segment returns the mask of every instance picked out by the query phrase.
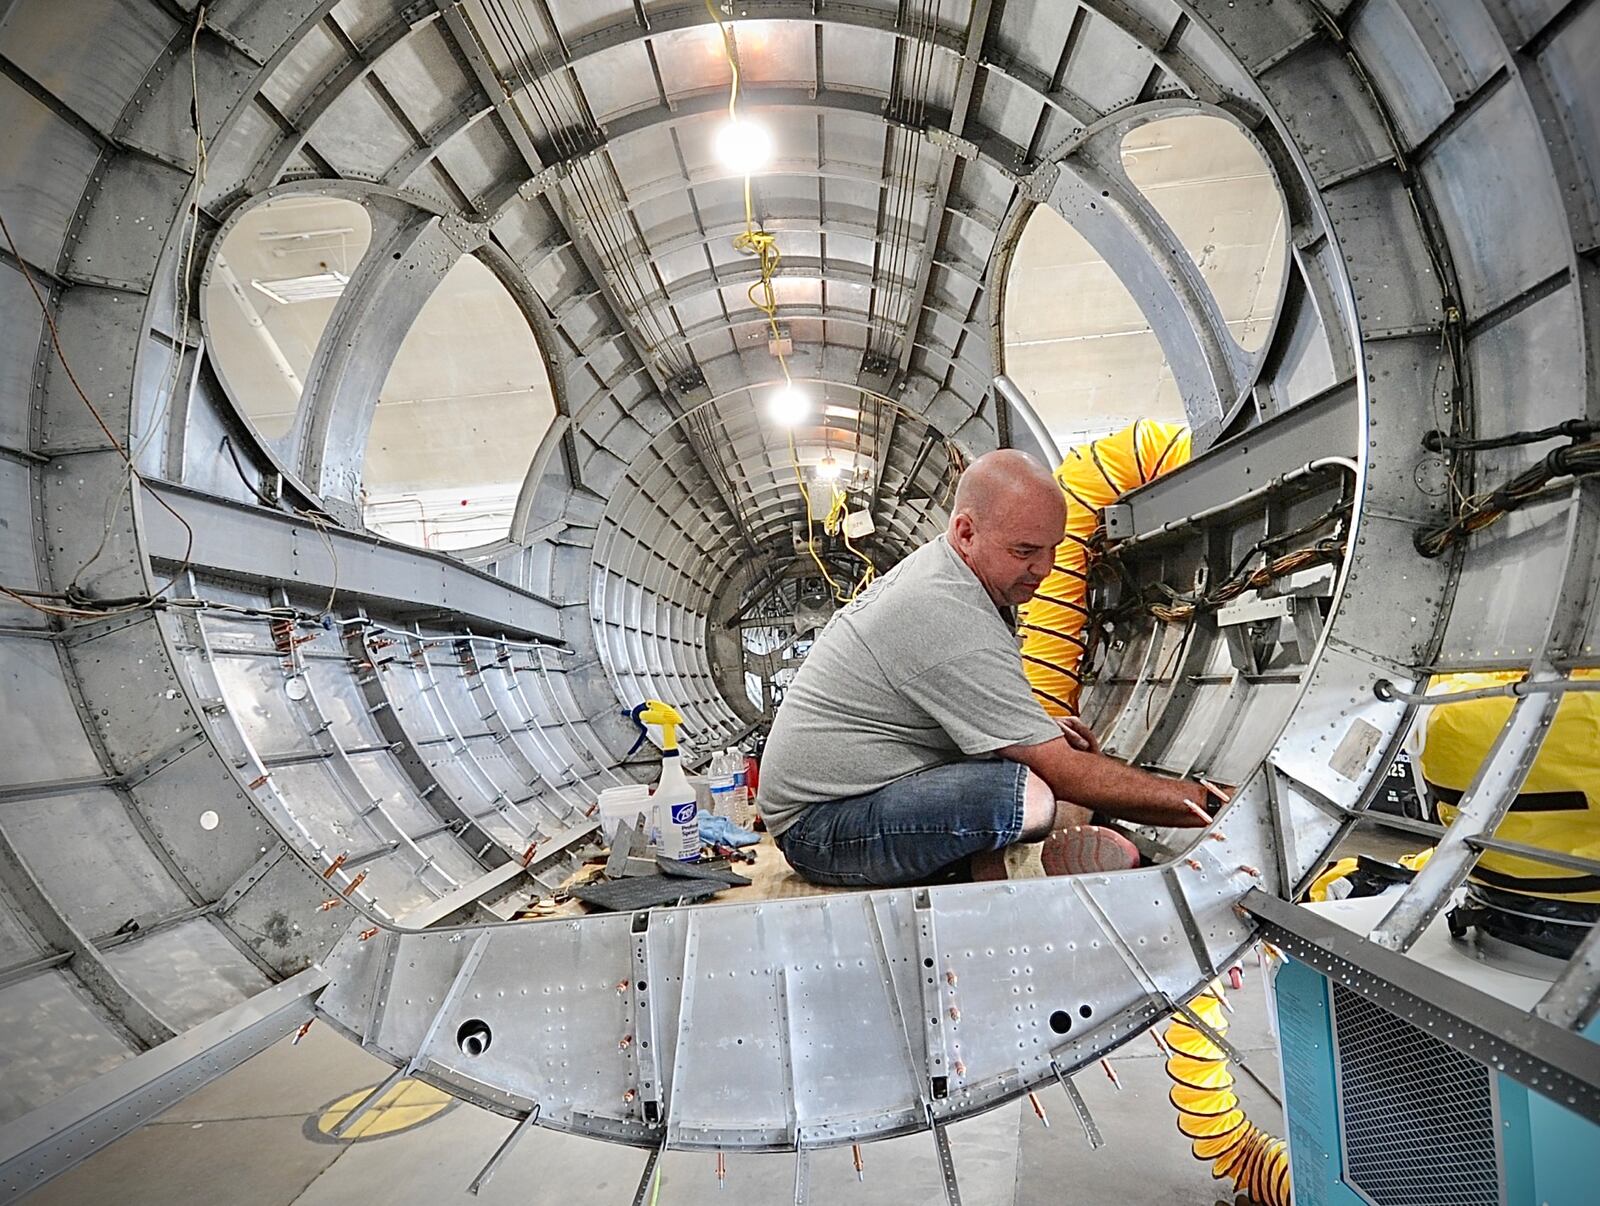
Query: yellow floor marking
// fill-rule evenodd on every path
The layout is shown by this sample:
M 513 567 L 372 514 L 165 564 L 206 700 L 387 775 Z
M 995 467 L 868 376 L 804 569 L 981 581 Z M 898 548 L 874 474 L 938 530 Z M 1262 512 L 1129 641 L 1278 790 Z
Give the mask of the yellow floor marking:
M 396 1084 L 340 1137 L 346 1140 L 375 1138 L 404 1131 L 428 1121 L 439 1114 L 452 1103 L 453 1097 L 431 1086 L 408 1078 Z M 336 1101 L 317 1118 L 317 1129 L 330 1137 L 334 1128 L 370 1094 L 374 1085 L 354 1092 Z

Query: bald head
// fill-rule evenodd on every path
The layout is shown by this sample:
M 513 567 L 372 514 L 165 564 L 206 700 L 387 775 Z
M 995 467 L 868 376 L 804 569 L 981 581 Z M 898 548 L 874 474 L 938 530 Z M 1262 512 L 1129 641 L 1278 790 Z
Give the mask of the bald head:
M 1051 473 L 1027 453 L 1012 449 L 1000 449 L 977 458 L 961 476 L 954 499 L 952 515 L 966 512 L 981 521 L 1019 509 L 1029 511 L 1057 506 L 1065 506 L 1060 490 Z
M 1017 605 L 1031 597 L 1052 567 L 1054 550 L 1064 536 L 1066 508 L 1062 492 L 1049 471 L 1026 453 L 1005 448 L 979 457 L 964 471 L 956 491 L 946 538 L 998 605 Z

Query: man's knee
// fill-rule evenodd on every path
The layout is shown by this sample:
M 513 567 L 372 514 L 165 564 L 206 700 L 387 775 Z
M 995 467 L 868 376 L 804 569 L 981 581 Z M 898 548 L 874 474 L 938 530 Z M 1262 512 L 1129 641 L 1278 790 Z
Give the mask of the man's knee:
M 1055 826 L 1056 802 L 1053 791 L 1045 781 L 1029 769 L 1026 779 L 1023 807 L 1023 826 L 1019 841 L 1039 841 L 1048 835 Z
M 1055 830 L 1091 823 L 1093 815 L 1091 810 L 1069 802 L 1057 800 L 1048 784 L 1030 769 L 1027 775 L 1024 798 L 1024 822 L 1019 841 L 1041 841 Z

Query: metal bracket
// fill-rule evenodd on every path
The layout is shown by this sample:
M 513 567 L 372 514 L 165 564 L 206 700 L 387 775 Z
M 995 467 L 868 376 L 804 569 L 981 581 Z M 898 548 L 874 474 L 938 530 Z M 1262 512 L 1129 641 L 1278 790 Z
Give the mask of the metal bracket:
M 1050 1064 L 1051 1070 L 1062 1087 L 1080 1122 L 1091 1150 L 1097 1150 L 1104 1144 L 1104 1140 L 1083 1096 L 1072 1078 L 1064 1074 L 1056 1061 L 1052 1059 Z
M 961 1206 L 961 1197 L 945 1124 L 934 1119 L 930 1109 L 927 1115 L 934 1141 L 941 1173 L 947 1206 Z
M 473 975 L 487 945 L 490 935 L 488 931 L 479 933 L 460 966 L 453 980 L 406 1069 L 406 1075 L 412 1075 L 422 1067 L 427 1059 L 427 1055 L 447 1014 L 451 1012 Z
M 647 1125 L 658 1125 L 662 1120 L 662 1100 L 659 1049 L 655 1039 L 651 991 L 654 981 L 650 956 L 649 931 L 650 912 L 642 911 L 633 915 L 631 930 L 632 938 L 632 1054 L 641 1117 Z
M 650 1149 L 638 1186 L 632 1200 L 632 1206 L 645 1206 L 650 1201 L 652 1186 L 655 1180 L 659 1162 L 666 1149 L 666 1144 L 665 1141 L 658 1147 Z
M 914 896 L 915 929 L 918 960 L 918 973 L 923 1009 L 923 1026 L 926 1042 L 926 1071 L 932 1099 L 948 1097 L 950 1060 L 949 1051 L 949 1027 L 944 1025 L 946 1011 L 933 913 L 928 889 L 919 889 Z
M 488 1184 L 495 1171 L 510 1151 L 537 1122 L 541 1112 L 540 1104 L 535 1103 L 524 1118 L 520 1120 L 492 1155 L 468 1187 L 468 1192 L 474 1196 L 478 1195 L 481 1189 Z

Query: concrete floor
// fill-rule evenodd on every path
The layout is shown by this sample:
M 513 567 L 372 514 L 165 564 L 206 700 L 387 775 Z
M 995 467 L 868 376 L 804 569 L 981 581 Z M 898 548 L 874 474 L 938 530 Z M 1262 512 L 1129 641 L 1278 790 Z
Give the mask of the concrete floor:
M 297 1047 L 285 1040 L 28 1197 L 29 1206 L 224 1204 L 235 1206 L 325 1206 L 481 1203 L 485 1206 L 616 1206 L 630 1202 L 643 1166 L 644 1153 L 539 1129 L 524 1138 L 477 1199 L 465 1188 L 512 1126 L 508 1120 L 456 1102 L 406 1131 L 341 1142 L 318 1132 L 317 1120 L 333 1101 L 381 1081 L 390 1068 L 318 1024 Z M 1058 1206 L 1062 1203 L 1186 1206 L 1231 1200 L 1177 1133 L 1160 1050 L 1143 1035 L 1113 1060 L 1123 1088 L 1118 1093 L 1097 1068 L 1081 1072 L 1078 1082 L 1107 1143 L 1093 1152 L 1059 1088 L 1040 1093 L 1053 1125 L 1044 1129 L 1024 1102 L 954 1125 L 950 1133 L 965 1206 Z M 943 1201 L 929 1136 L 919 1135 L 866 1147 L 864 1183 L 857 1184 L 848 1148 L 819 1152 L 812 1159 L 812 1202 L 882 1206 Z M 1259 1072 L 1275 1084 L 1278 1074 L 1261 973 L 1248 959 L 1244 990 L 1230 994 L 1232 1039 L 1254 1059 Z M 794 1159 L 787 1155 L 728 1155 L 726 1202 L 791 1203 Z M 686 1206 L 718 1198 L 712 1155 L 674 1152 L 665 1158 L 659 1206 Z M 1276 1131 L 1282 1121 L 1273 1103 L 1241 1074 L 1238 1091 L 1251 1118 Z M 386 1113 L 385 1122 L 423 1111 L 403 1104 Z

